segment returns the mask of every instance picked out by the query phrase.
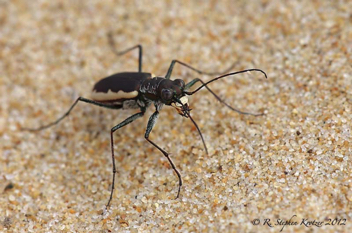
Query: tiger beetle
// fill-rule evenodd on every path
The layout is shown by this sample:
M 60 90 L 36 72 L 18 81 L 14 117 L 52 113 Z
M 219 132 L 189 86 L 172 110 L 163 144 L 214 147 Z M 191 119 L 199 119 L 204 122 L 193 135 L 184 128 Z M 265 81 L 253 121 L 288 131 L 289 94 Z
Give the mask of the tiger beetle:
M 172 106 L 177 110 L 180 115 L 191 120 L 198 132 L 202 141 L 205 151 L 208 155 L 208 151 L 202 134 L 198 126 L 191 116 L 187 97 L 196 93 L 204 87 L 220 102 L 232 110 L 241 114 L 257 116 L 263 115 L 263 113 L 259 114 L 244 112 L 234 108 L 226 103 L 208 87 L 208 84 L 225 77 L 252 71 L 258 71 L 264 74 L 267 79 L 266 73 L 260 69 L 248 69 L 231 73 L 227 73 L 233 66 L 223 72 L 210 73 L 198 70 L 187 64 L 173 59 L 164 78 L 155 76 L 150 73 L 142 72 L 142 45 L 137 45 L 120 52 L 116 50 L 112 34 L 108 34 L 109 45 L 114 53 L 119 56 L 123 55 L 135 49 L 139 50 L 138 68 L 138 72 L 127 72 L 117 73 L 102 79 L 94 85 L 91 95 L 91 99 L 80 97 L 76 100 L 66 113 L 55 121 L 49 124 L 36 128 L 23 128 L 24 130 L 35 131 L 39 131 L 50 127 L 57 124 L 69 114 L 79 101 L 110 109 L 137 109 L 141 110 L 110 129 L 112 165 L 113 169 L 112 185 L 109 199 L 106 206 L 108 207 L 112 200 L 115 183 L 116 166 L 115 162 L 113 133 L 117 130 L 129 124 L 144 115 L 148 107 L 153 103 L 155 107 L 155 112 L 150 116 L 145 133 L 145 139 L 160 151 L 167 159 L 178 178 L 179 184 L 176 199 L 179 197 L 182 184 L 182 179 L 180 174 L 173 162 L 168 153 L 151 140 L 150 141 L 149 136 L 157 120 L 160 111 L 164 105 Z M 187 84 L 181 79 L 170 80 L 173 69 L 176 63 L 186 67 L 199 74 L 208 75 L 222 75 L 205 82 L 198 78 L 194 79 Z M 202 84 L 198 88 L 193 91 L 187 91 L 198 82 Z

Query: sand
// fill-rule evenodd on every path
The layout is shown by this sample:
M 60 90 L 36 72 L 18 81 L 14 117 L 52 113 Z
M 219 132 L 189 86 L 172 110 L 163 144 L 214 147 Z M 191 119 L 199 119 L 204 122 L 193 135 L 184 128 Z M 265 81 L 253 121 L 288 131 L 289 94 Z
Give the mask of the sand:
M 152 1 L 16 1 L 0 1 L 0 186 L 0 232 L 281 232 L 348 232 L 352 230 L 351 134 L 352 118 L 352 28 L 351 1 Z M 235 113 L 220 103 L 205 89 L 189 97 L 193 117 L 201 129 L 209 150 L 206 154 L 198 133 L 190 120 L 182 117 L 171 107 L 165 105 L 149 138 L 169 152 L 183 178 L 183 184 L 179 198 L 175 200 L 178 184 L 177 178 L 164 156 L 144 139 L 145 127 L 154 107 L 149 108 L 145 116 L 115 133 L 115 149 L 117 171 L 115 192 L 109 209 L 104 210 L 110 194 L 112 171 L 110 144 L 110 129 L 137 111 L 105 109 L 79 102 L 69 117 L 59 124 L 39 132 L 24 131 L 21 127 L 37 127 L 53 121 L 65 113 L 74 101 L 80 96 L 89 98 L 92 87 L 99 79 L 118 72 L 137 71 L 138 51 L 118 57 L 111 50 L 106 35 L 111 32 L 119 51 L 138 44 L 143 45 L 143 71 L 164 77 L 173 58 L 208 72 L 222 71 L 234 64 L 232 71 L 254 68 L 262 69 L 268 74 L 267 80 L 257 71 L 229 77 L 212 83 L 209 87 L 231 106 L 249 112 L 266 114 L 258 117 Z M 217 76 L 200 75 L 184 67 L 176 65 L 171 79 L 180 78 L 188 82 L 196 77 L 206 81 Z

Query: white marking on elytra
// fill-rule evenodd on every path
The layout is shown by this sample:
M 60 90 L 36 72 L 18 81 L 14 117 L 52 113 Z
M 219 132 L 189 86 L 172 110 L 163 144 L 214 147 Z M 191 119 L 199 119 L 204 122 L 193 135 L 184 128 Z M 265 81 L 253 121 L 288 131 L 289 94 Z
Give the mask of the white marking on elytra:
M 134 98 L 138 96 L 138 91 L 125 92 L 121 90 L 117 92 L 114 92 L 109 89 L 108 92 L 96 92 L 96 90 L 93 90 L 91 94 L 92 99 L 98 101 L 107 101 L 119 99 L 130 99 Z

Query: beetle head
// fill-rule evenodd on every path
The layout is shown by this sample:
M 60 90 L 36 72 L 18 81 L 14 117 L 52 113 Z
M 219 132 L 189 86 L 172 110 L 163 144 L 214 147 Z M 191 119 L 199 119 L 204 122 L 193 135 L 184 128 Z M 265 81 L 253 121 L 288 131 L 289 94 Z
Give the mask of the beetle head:
M 180 79 L 172 80 L 165 79 L 160 85 L 159 87 L 159 91 L 161 99 L 164 104 L 169 105 L 173 107 L 177 110 L 179 114 L 185 117 L 187 117 L 190 110 L 188 104 L 188 99 L 184 92 L 185 85 L 184 81 Z

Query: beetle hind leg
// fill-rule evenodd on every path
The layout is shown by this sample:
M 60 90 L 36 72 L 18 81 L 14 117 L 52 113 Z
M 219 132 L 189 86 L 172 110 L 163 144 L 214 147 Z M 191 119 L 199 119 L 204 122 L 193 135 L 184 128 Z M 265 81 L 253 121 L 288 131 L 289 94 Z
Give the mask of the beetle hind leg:
M 119 109 L 122 107 L 117 105 L 112 105 L 106 104 L 96 101 L 88 99 L 82 97 L 78 97 L 74 103 L 71 106 L 68 111 L 55 121 L 45 125 L 43 125 L 37 128 L 28 128 L 24 127 L 20 128 L 23 130 L 32 131 L 38 131 L 43 130 L 52 126 L 56 125 L 69 115 L 78 102 L 83 102 L 95 105 L 101 107 L 103 107 L 111 109 Z

